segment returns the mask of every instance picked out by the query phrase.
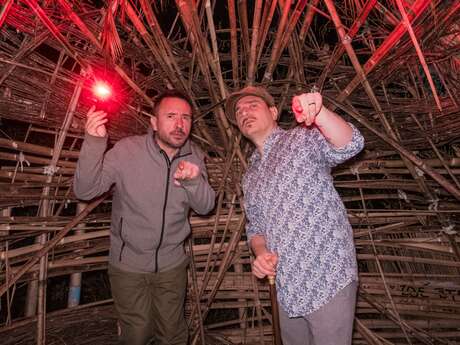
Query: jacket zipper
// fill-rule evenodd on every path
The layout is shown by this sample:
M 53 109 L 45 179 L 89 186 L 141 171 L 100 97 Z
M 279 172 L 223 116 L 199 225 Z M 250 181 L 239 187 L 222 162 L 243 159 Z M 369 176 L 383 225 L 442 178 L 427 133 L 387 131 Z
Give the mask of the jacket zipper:
M 167 165 L 167 169 L 166 186 L 165 195 L 162 214 L 162 221 L 160 237 L 156 250 L 155 255 L 155 268 L 154 273 L 158 272 L 158 253 L 163 240 L 165 224 L 166 209 L 169 191 L 170 169 L 171 171 L 171 162 L 165 151 L 161 150 L 160 151 L 161 153 L 164 157 L 166 161 Z
M 121 262 L 122 256 L 123 251 L 125 247 L 125 242 L 122 235 L 123 223 L 123 217 L 121 217 L 120 220 L 120 225 L 119 223 L 120 230 L 119 235 L 120 233 L 120 238 L 122 242 L 122 243 L 119 256 L 119 262 Z
M 155 268 L 154 272 L 157 273 L 158 271 L 158 253 L 163 241 L 165 226 L 166 209 L 168 198 L 170 177 L 171 165 L 174 160 L 180 158 L 190 155 L 190 153 L 174 157 L 170 162 L 168 155 L 167 157 L 167 155 L 164 150 L 160 150 L 161 153 L 165 159 L 167 164 L 167 171 L 166 186 L 165 195 L 162 214 L 162 221 L 160 237 L 155 253 Z

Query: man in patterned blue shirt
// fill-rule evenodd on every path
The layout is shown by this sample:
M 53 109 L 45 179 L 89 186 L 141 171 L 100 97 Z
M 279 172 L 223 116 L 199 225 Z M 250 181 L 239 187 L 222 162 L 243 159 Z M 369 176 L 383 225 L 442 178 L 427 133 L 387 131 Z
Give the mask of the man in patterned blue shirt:
M 310 344 L 319 345 L 330 345 L 351 344 L 357 285 L 357 268 L 352 229 L 349 223 L 345 207 L 333 185 L 331 168 L 355 155 L 363 149 L 364 138 L 355 127 L 324 106 L 320 92 L 306 93 L 293 97 L 292 108 L 297 121 L 303 125 L 285 131 L 277 125 L 278 112 L 273 98 L 265 88 L 250 86 L 228 96 L 226 104 L 226 115 L 256 147 L 250 159 L 248 168 L 243 178 L 244 204 L 247 220 L 247 238 L 255 257 L 252 269 L 254 275 L 260 278 L 276 275 L 282 337 L 284 345 Z

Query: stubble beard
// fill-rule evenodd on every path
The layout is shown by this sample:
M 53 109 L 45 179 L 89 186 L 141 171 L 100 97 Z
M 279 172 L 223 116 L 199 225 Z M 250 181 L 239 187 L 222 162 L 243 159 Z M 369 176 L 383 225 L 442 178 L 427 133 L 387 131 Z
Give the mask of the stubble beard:
M 172 132 L 171 132 L 166 135 L 164 133 L 158 132 L 156 134 L 161 142 L 173 149 L 180 149 L 185 143 L 188 137 L 185 132 L 181 129 L 177 129 Z M 179 140 L 174 140 L 174 135 L 177 135 L 181 137 Z

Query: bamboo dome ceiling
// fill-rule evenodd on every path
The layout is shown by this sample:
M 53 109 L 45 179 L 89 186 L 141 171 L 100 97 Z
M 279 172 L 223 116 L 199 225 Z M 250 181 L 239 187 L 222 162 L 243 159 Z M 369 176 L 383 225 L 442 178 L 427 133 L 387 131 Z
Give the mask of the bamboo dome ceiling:
M 76 199 L 70 188 L 84 133 L 85 114 L 94 102 L 90 88 L 97 79 L 108 80 L 115 92 L 108 127 L 111 143 L 129 135 L 144 133 L 149 126 L 154 96 L 165 89 L 176 88 L 190 96 L 194 104 L 193 139 L 208 153 L 207 165 L 211 184 L 217 192 L 217 207 L 206 218 L 191 214 L 192 236 L 187 249 L 195 260 L 189 271 L 189 289 L 186 312 L 192 341 L 204 344 L 261 344 L 272 341 L 271 312 L 266 281 L 257 281 L 250 273 L 251 256 L 245 240 L 240 181 L 251 146 L 225 118 L 223 103 L 231 92 L 249 84 L 264 85 L 273 94 L 281 114 L 280 125 L 286 129 L 295 125 L 290 106 L 292 96 L 318 86 L 330 107 L 357 126 L 366 137 L 366 147 L 359 156 L 334 170 L 335 185 L 344 200 L 354 232 L 360 273 L 360 284 L 353 344 L 460 344 L 460 96 L 460 1 L 398 0 L 254 0 L 133 1 L 0 0 L 0 335 L 7 344 L 52 344 L 72 333 L 67 344 L 113 344 L 116 330 L 109 294 L 82 290 L 82 306 L 69 308 L 45 303 L 68 290 L 69 277 L 83 272 L 83 279 L 105 279 L 110 221 L 110 196 L 84 204 Z M 89 322 L 87 339 L 69 326 L 85 317 Z

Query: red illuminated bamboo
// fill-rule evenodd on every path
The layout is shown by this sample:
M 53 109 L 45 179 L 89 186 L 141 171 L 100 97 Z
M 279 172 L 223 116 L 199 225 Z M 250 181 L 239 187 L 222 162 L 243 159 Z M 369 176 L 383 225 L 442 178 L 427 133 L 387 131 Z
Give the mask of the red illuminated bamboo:
M 260 59 L 266 39 L 274 14 L 276 8 L 277 0 L 271 0 L 270 7 L 269 7 L 269 1 L 266 1 L 263 16 L 261 22 L 260 29 L 260 33 L 257 46 L 257 56 L 256 65 L 259 63 Z
M 399 10 L 402 16 L 402 21 L 404 25 L 408 31 L 418 56 L 422 65 L 424 71 L 429 83 L 432 92 L 436 103 L 439 110 L 442 111 L 442 107 L 432 78 L 429 70 L 424 56 L 419 45 L 408 17 L 401 0 L 396 0 Z
M 354 49 L 351 44 L 351 38 L 346 33 L 333 1 L 331 0 L 324 0 L 325 3 L 333 21 L 338 35 L 343 46 L 346 51 L 357 74 L 360 78 L 363 87 L 386 130 L 393 138 L 397 138 L 385 115 L 382 110 L 381 106 L 368 80 Z M 334 110 L 333 106 L 330 110 Z
M 206 0 L 205 5 L 206 14 L 208 25 L 208 30 L 211 38 L 212 56 L 208 53 L 208 60 L 214 68 L 213 67 L 214 74 L 219 86 L 220 92 L 220 96 L 224 99 L 227 95 L 226 86 L 223 78 L 222 73 L 220 62 L 216 31 L 213 17 L 213 13 L 210 0 Z
M 302 27 L 300 31 L 299 38 L 301 43 L 303 43 L 311 24 L 315 13 L 315 9 L 319 2 L 319 0 L 313 0 L 312 4 L 309 5 Z
M 6 18 L 11 7 L 13 3 L 13 0 L 7 0 L 3 7 L 2 8 L 0 12 L 0 28 L 1 28 Z
M 254 74 L 256 61 L 257 47 L 259 33 L 261 17 L 262 4 L 262 0 L 257 0 L 255 6 L 254 14 L 253 19 L 253 25 L 252 30 L 251 45 L 250 49 L 249 56 L 248 70 L 247 79 L 250 85 L 252 85 L 254 81 Z
M 337 98 L 340 101 L 345 100 L 364 79 L 366 75 L 370 73 L 377 65 L 388 53 L 401 38 L 406 31 L 406 28 L 401 22 L 377 49 L 363 66 L 364 73 L 363 75 L 357 74 L 354 78 L 342 91 Z M 430 0 L 417 0 L 411 7 L 412 12 L 408 16 L 410 21 L 417 19 L 431 2 Z
M 358 16 L 349 30 L 347 34 L 351 39 L 355 36 L 361 27 L 364 23 L 373 7 L 374 7 L 377 0 L 368 0 Z M 339 45 L 332 55 L 328 62 L 327 66 L 324 68 L 318 81 L 318 85 L 321 90 L 326 78 L 333 70 L 345 51 L 344 45 Z M 313 11 L 310 12 L 314 13 Z
M 292 0 L 287 0 L 282 11 L 281 20 L 277 30 L 270 60 L 263 77 L 264 82 L 272 80 L 272 74 L 277 62 L 276 58 L 278 54 L 279 49 L 281 48 L 281 44 L 283 36 L 288 20 L 289 10 L 291 6 Z
M 26 2 L 29 7 L 31 7 L 36 14 L 52 34 L 62 45 L 68 54 L 74 58 L 83 68 L 88 69 L 89 65 L 77 54 L 67 40 L 61 33 L 57 27 L 46 14 L 44 10 L 40 6 L 36 0 L 24 0 L 25 4 Z
M 237 1 L 238 5 L 238 13 L 240 25 L 241 42 L 241 46 L 242 50 L 240 54 L 243 60 L 247 60 L 249 55 L 250 45 L 248 17 L 247 0 L 241 0 Z
M 284 49 L 287 45 L 295 28 L 302 13 L 304 9 L 307 4 L 307 0 L 298 0 L 292 14 L 289 19 L 289 22 L 285 31 L 283 34 L 281 42 L 280 47 L 277 54 L 275 58 L 275 63 L 278 62 Z M 289 5 L 286 0 L 285 6 Z

